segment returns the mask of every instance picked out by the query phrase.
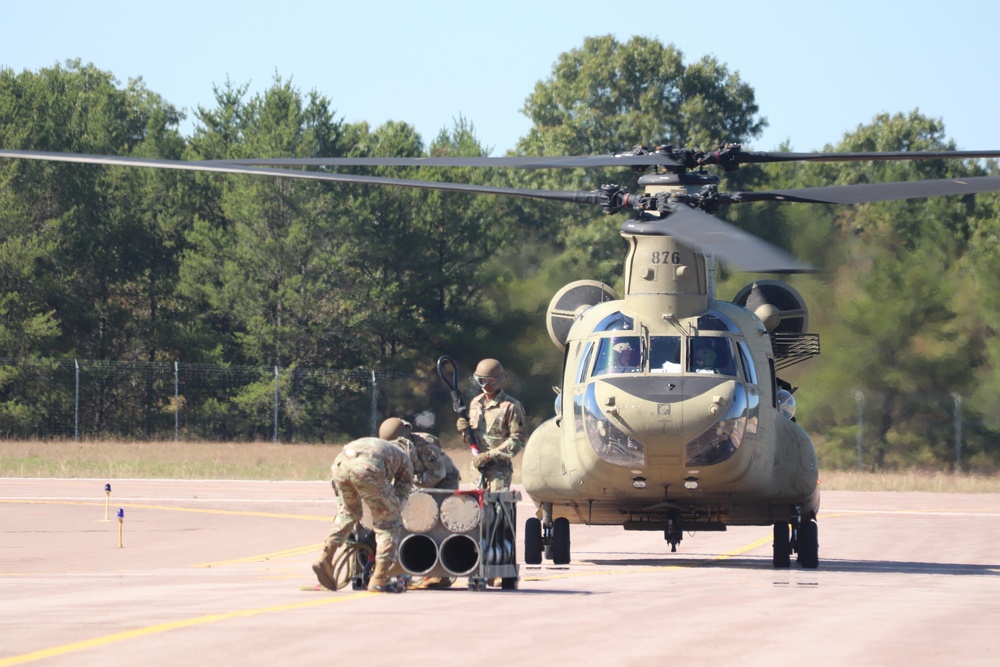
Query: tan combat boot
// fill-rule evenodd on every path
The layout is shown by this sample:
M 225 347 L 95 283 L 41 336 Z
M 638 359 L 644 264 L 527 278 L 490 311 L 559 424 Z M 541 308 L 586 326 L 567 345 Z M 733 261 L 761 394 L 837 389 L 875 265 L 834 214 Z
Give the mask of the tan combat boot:
M 313 564 L 312 568 L 320 584 L 330 590 L 335 591 L 338 589 L 333 570 L 332 561 L 335 553 L 339 545 L 331 540 L 326 542 L 323 548 L 320 559 Z
M 398 593 L 406 591 L 405 585 L 401 585 L 395 578 L 390 578 L 390 573 L 393 564 L 385 561 L 376 561 L 374 570 L 368 585 L 367 590 L 373 592 L 379 592 Z

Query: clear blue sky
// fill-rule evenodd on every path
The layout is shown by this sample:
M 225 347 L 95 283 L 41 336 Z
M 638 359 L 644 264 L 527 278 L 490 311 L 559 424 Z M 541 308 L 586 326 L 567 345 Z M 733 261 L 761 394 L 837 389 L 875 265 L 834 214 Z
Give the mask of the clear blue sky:
M 276 72 L 305 92 L 314 88 L 331 100 L 339 118 L 378 125 L 389 119 L 412 123 L 428 142 L 461 115 L 473 123 L 479 140 L 497 155 L 513 147 L 530 125 L 520 110 L 537 81 L 548 78 L 559 53 L 581 46 L 585 37 L 613 33 L 622 42 L 636 33 L 678 46 L 688 63 L 713 54 L 755 89 L 760 110 L 770 125 L 751 148 L 770 151 L 787 139 L 794 151 L 818 150 L 882 112 L 907 112 L 914 109 L 945 122 L 947 134 L 962 149 L 999 149 L 997 50 L 1000 2 L 909 2 L 780 0 L 695 2 L 560 2 L 508 0 L 329 2 L 297 0 L 173 0 L 161 3 L 125 1 L 0 0 L 0 66 L 33 71 L 75 57 L 111 72 L 121 81 L 141 76 L 148 87 L 179 108 L 214 107 L 213 84 L 251 82 L 251 93 L 267 89 Z M 190 134 L 190 120 L 181 130 Z

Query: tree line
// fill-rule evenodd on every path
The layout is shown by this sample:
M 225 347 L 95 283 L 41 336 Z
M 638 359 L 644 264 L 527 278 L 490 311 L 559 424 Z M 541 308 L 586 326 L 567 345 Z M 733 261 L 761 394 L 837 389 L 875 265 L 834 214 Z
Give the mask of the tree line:
M 546 335 L 544 315 L 550 296 L 567 281 L 591 277 L 621 288 L 621 218 L 570 205 L 464 194 L 247 176 L 8 160 L 0 161 L 0 353 L 6 359 L 78 359 L 250 367 L 369 369 L 411 377 L 413 393 L 430 392 L 435 358 L 447 352 L 469 370 L 483 355 L 499 357 L 512 374 L 512 392 L 524 401 L 533 424 L 549 417 L 562 361 Z M 953 418 L 946 400 L 938 410 L 920 397 L 958 394 L 970 425 L 964 432 L 967 467 L 991 470 L 1000 460 L 996 329 L 1000 324 L 998 196 L 980 195 L 843 207 L 765 203 L 724 210 L 726 219 L 793 252 L 824 271 L 791 281 L 810 303 L 812 328 L 823 336 L 823 356 L 795 368 L 800 423 L 815 436 L 823 462 L 852 465 L 858 429 L 855 391 L 866 393 L 868 466 L 951 465 Z M 279 76 L 259 95 L 230 80 L 215 88 L 213 104 L 193 110 L 194 131 L 181 136 L 182 112 L 137 80 L 122 82 L 94 65 L 74 61 L 33 72 L 0 68 L 0 147 L 180 159 L 234 159 L 255 157 L 486 156 L 471 121 L 463 117 L 428 141 L 402 120 L 374 127 L 337 118 L 336 92 L 302 91 Z M 624 42 L 605 35 L 561 55 L 548 78 L 537 82 L 521 110 L 533 123 L 512 152 L 524 155 L 591 155 L 653 142 L 710 149 L 720 142 L 752 143 L 766 125 L 749 83 L 711 56 L 687 64 L 676 47 L 638 36 Z M 727 189 L 754 189 L 996 174 L 996 163 L 977 161 L 750 166 L 726 177 Z M 609 181 L 635 187 L 635 173 L 612 170 L 525 171 L 372 168 L 379 175 L 531 188 L 594 189 Z M 953 150 L 942 121 L 912 111 L 879 115 L 827 146 L 833 150 Z M 0 366 L 0 423 L 11 432 L 31 415 L 38 398 L 19 389 L 18 365 Z M 288 410 L 334 411 L 335 392 L 300 392 Z M 718 296 L 729 299 L 753 277 L 722 268 Z M 367 432 L 367 413 L 328 425 L 334 435 Z M 249 386 L 243 400 L 262 400 L 260 387 Z

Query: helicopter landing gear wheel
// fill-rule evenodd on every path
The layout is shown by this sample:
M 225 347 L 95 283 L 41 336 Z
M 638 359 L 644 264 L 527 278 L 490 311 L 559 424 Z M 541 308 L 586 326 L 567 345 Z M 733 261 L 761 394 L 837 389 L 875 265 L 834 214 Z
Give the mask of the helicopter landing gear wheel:
M 790 564 L 791 545 L 790 540 L 790 525 L 786 522 L 776 522 L 773 526 L 773 568 L 788 568 Z
M 543 544 L 541 522 L 537 517 L 530 517 L 525 521 L 524 552 L 524 559 L 526 564 L 536 565 L 541 564 L 542 560 Z
M 551 559 L 554 564 L 561 565 L 570 563 L 570 525 L 568 519 L 561 517 L 554 520 L 552 528 Z
M 798 554 L 797 559 L 799 563 L 803 568 L 814 569 L 818 567 L 818 525 L 814 518 L 809 518 L 801 521 L 798 531 L 797 543 L 796 545 Z
M 671 508 L 668 512 L 666 526 L 664 533 L 664 537 L 671 547 L 671 552 L 676 552 L 677 546 L 683 539 L 683 532 L 681 526 L 679 511 L 675 508 Z

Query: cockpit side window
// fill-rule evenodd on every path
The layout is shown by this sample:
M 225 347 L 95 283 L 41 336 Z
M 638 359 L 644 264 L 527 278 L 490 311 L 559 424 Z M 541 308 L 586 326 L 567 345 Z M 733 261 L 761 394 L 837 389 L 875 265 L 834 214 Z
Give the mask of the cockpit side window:
M 690 339 L 689 357 L 689 371 L 694 373 L 715 374 L 733 376 L 737 375 L 732 345 L 732 341 L 726 337 L 695 336 Z
M 747 382 L 754 385 L 758 384 L 757 374 L 747 345 L 744 341 L 739 341 L 738 346 L 745 377 Z
M 681 346 L 681 338 L 677 336 L 651 336 L 650 341 L 650 373 L 679 373 L 682 367 L 680 362 Z
M 597 358 L 593 375 L 600 375 L 614 373 L 637 373 L 642 371 L 644 363 L 642 340 L 640 336 L 616 336 L 608 338 L 603 338 L 599 341 L 597 349 Z
M 593 350 L 593 342 L 587 342 L 584 349 L 584 352 L 577 370 L 576 379 L 577 384 L 584 382 L 591 358 Z

